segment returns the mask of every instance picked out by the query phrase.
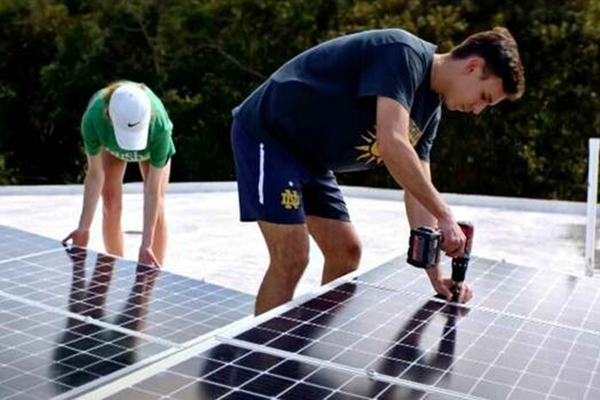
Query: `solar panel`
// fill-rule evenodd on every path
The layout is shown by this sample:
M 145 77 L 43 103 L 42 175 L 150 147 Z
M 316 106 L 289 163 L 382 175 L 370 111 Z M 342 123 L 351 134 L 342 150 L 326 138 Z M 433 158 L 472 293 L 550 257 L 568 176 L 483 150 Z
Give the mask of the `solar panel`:
M 596 361 L 600 352 L 600 336 L 576 330 L 487 311 L 452 306 L 436 299 L 426 299 L 414 295 L 348 284 L 325 294 L 243 333 L 235 338 L 280 350 L 346 366 L 369 370 L 388 376 L 482 398 L 514 399 L 544 397 L 548 394 L 567 399 L 588 398 L 600 395 L 600 380 L 591 378 L 600 376 Z
M 199 352 L 184 362 L 166 369 L 161 377 L 151 376 L 115 394 L 112 399 L 123 399 L 137 391 L 153 396 L 187 399 L 271 398 L 374 399 L 410 398 L 421 399 L 592 399 L 600 398 L 600 334 L 594 328 L 592 316 L 598 294 L 592 292 L 593 280 L 550 273 L 544 290 L 539 271 L 490 260 L 475 259 L 468 275 L 478 297 L 468 307 L 451 304 L 432 296 L 431 289 L 422 272 L 406 266 L 400 258 L 331 288 L 321 294 L 282 308 L 247 327 L 235 326 L 217 337 L 217 344 L 208 352 Z M 512 295 L 504 307 L 494 306 L 490 299 L 506 290 Z M 276 368 L 285 364 L 297 365 L 298 376 L 278 375 Z M 562 316 L 577 305 L 584 310 L 570 325 Z M 293 389 L 295 383 L 319 388 L 316 394 L 296 393 Z M 523 299 L 527 290 L 533 293 L 520 312 L 512 306 L 516 299 Z M 235 354 L 221 361 L 209 352 Z M 253 359 L 266 359 L 263 365 Z M 555 313 L 540 310 L 551 309 L 553 304 Z M 587 295 L 587 300 L 574 297 Z
M 145 360 L 154 358 L 169 349 L 165 346 L 127 333 L 69 317 L 40 307 L 0 296 L 0 397 L 8 399 L 42 399 L 60 395 L 105 376 L 141 363 Z
M 254 305 L 253 296 L 213 284 L 198 281 L 114 257 L 75 247 L 65 247 L 58 241 L 6 227 L 0 226 L 0 238 L 4 240 L 0 246 L 0 399 L 46 399 L 54 397 L 67 398 L 159 359 L 201 339 L 206 334 L 243 318 L 252 312 Z
M 475 295 L 469 306 L 491 310 L 536 320 L 549 322 L 592 332 L 600 332 L 600 292 L 595 281 L 586 277 L 578 277 L 552 271 L 543 270 L 480 258 L 476 258 L 470 263 L 467 279 Z M 361 282 L 393 290 L 407 291 L 416 293 L 429 294 L 433 291 L 426 275 L 417 269 L 405 263 L 402 258 L 397 258 L 356 278 Z M 450 271 L 450 266 L 445 264 L 446 271 Z
M 42 302 L 46 305 L 78 313 L 116 325 L 142 331 L 147 334 L 180 344 L 249 315 L 253 309 L 253 296 L 215 285 L 198 281 L 110 256 L 75 248 L 66 248 L 49 253 L 7 261 L 1 265 L 0 292 L 31 301 Z M 144 324 L 140 324 L 143 316 Z
M 14 228 L 0 225 L 0 263 L 7 260 L 21 257 L 37 253 L 41 253 L 54 250 L 61 248 L 61 245 L 59 241 L 31 233 L 22 231 Z

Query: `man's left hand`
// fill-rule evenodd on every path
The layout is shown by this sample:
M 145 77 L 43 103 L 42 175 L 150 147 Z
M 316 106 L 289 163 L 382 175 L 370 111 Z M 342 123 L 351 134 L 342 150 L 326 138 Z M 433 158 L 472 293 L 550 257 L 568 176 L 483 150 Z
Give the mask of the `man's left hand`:
M 442 295 L 446 300 L 451 301 L 452 299 L 452 291 L 451 291 L 453 284 L 451 278 L 444 278 L 440 280 L 431 280 L 432 285 L 438 294 Z M 463 283 L 459 292 L 457 302 L 462 304 L 466 303 L 472 299 L 472 291 L 467 284 Z

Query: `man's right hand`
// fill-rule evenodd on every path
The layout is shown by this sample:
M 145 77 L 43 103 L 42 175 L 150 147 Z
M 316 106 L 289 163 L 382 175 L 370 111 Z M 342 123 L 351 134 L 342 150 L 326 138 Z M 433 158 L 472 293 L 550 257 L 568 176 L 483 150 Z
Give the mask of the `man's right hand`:
M 445 218 L 438 219 L 438 228 L 441 230 L 443 239 L 442 244 L 442 248 L 448 257 L 452 258 L 461 256 L 464 254 L 466 238 L 462 230 L 452 216 Z
M 89 230 L 83 229 L 77 229 L 72 231 L 68 236 L 63 239 L 62 243 L 66 245 L 69 240 L 72 240 L 72 244 L 76 246 L 83 247 L 87 247 L 89 240 Z

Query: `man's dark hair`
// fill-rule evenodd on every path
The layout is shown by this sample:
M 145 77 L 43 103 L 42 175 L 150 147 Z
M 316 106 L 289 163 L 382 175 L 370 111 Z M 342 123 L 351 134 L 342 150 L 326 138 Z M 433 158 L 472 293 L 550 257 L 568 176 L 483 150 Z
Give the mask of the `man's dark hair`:
M 484 72 L 490 72 L 500 77 L 503 83 L 503 88 L 509 100 L 515 100 L 521 97 L 525 88 L 525 81 L 523 65 L 522 66 L 517 44 L 514 38 L 506 28 L 496 26 L 493 30 L 481 32 L 471 35 L 460 44 L 452 49 L 450 54 L 453 58 L 460 59 L 464 59 L 473 56 L 478 56 L 484 59 L 486 64 Z

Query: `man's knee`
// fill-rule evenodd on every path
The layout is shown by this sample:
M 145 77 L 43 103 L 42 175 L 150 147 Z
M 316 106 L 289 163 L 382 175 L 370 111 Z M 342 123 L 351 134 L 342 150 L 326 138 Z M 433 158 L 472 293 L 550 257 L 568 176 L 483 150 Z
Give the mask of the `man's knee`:
M 272 257 L 269 269 L 281 279 L 282 283 L 287 287 L 295 287 L 302 276 L 309 262 L 309 256 L 308 251 L 303 252 L 291 252 L 286 255 Z
M 362 246 L 359 240 L 351 240 L 339 244 L 333 249 L 324 255 L 327 264 L 348 270 L 350 272 L 357 269 L 359 265 L 362 254 Z
M 354 241 L 346 245 L 346 251 L 345 249 L 347 263 L 353 270 L 357 269 L 361 259 L 362 255 L 362 244 L 358 241 Z

